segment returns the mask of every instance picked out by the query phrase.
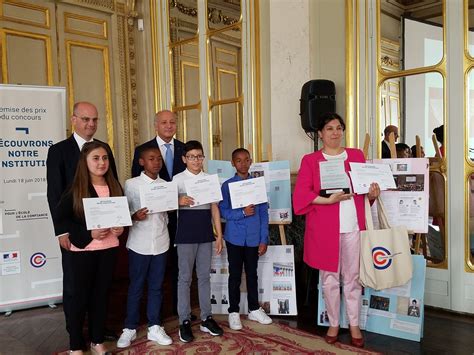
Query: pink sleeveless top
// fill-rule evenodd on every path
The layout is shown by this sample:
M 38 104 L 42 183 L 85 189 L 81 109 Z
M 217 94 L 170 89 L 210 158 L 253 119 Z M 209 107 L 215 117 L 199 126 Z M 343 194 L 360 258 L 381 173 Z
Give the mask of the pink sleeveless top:
M 119 242 L 118 237 L 110 232 L 106 237 L 100 240 L 93 239 L 91 243 L 90 243 L 83 249 L 78 248 L 72 244 L 70 250 L 73 251 L 94 251 L 107 249 L 119 246 Z M 100 185 L 93 185 L 93 186 L 97 193 L 99 197 L 109 197 L 110 195 L 109 189 L 107 185 L 102 186 Z

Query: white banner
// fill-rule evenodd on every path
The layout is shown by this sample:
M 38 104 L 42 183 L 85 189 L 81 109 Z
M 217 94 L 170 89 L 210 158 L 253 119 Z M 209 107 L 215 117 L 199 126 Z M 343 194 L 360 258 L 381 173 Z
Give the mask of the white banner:
M 46 196 L 46 158 L 49 147 L 64 138 L 65 132 L 64 122 L 66 116 L 65 99 L 65 88 L 49 87 L 0 85 L 0 156 L 1 162 L 0 183 L 0 311 L 2 312 L 59 302 L 62 297 L 62 271 L 59 245 L 55 236 Z

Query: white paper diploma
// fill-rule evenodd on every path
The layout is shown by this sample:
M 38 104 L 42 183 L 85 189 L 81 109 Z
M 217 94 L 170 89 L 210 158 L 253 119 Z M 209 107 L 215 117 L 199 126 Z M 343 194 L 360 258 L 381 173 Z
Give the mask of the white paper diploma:
M 119 197 L 95 198 L 83 198 L 84 213 L 85 215 L 87 230 L 100 229 L 105 228 L 125 226 L 131 226 L 132 224 L 127 198 L 123 196 Z
M 363 194 L 368 193 L 370 184 L 374 182 L 378 183 L 380 190 L 396 189 L 396 187 L 393 175 L 389 165 L 385 164 L 356 163 L 355 163 L 350 162 L 351 169 L 350 174 L 354 192 L 358 194 Z
M 241 208 L 250 205 L 255 205 L 268 202 L 268 197 L 267 197 L 265 181 L 264 177 L 260 177 L 258 178 L 248 179 L 231 183 L 229 185 L 229 190 L 232 208 L 233 209 Z
M 217 173 L 210 175 L 200 176 L 192 179 L 188 179 L 184 181 L 184 185 L 186 190 L 186 195 L 192 197 L 194 200 L 194 204 L 189 207 L 195 207 L 201 205 L 210 203 L 214 203 L 222 200 L 222 195 L 219 181 Z
M 321 187 L 322 190 L 340 189 L 349 188 L 349 184 L 348 177 L 345 171 L 344 165 L 344 161 L 340 159 L 336 159 L 332 160 L 324 161 L 319 162 L 320 173 Z
M 166 182 L 153 184 L 141 185 L 139 189 L 140 189 L 140 204 L 142 208 L 146 207 L 148 209 L 148 213 L 154 213 L 167 211 L 174 210 L 178 209 L 178 190 L 177 183 L 172 181 L 173 182 Z

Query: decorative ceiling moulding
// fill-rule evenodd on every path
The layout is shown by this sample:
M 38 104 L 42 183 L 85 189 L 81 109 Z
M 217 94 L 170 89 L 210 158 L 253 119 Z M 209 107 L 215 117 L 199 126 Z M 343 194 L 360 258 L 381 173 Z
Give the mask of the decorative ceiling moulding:
M 386 38 L 381 38 L 381 50 L 384 55 L 387 55 L 393 58 L 399 58 L 400 56 L 400 47 L 399 42 Z
M 399 64 L 396 62 L 391 58 L 387 55 L 383 56 L 382 56 L 380 60 L 381 60 L 381 64 L 385 67 L 396 69 L 399 69 Z
M 135 10 L 136 0 L 55 0 L 59 3 L 66 3 L 84 7 L 92 9 L 124 16 L 134 18 L 138 17 L 138 13 Z
M 442 4 L 442 0 L 380 0 L 381 11 L 382 13 L 395 19 L 399 19 L 403 15 L 418 18 L 426 17 L 427 18 L 434 17 L 439 14 L 437 13 L 439 8 Z
M 382 0 L 381 3 L 382 9 L 386 6 L 396 8 L 402 12 L 415 11 L 428 8 L 442 4 L 442 0 Z
M 221 23 L 227 26 L 233 25 L 239 21 L 239 19 L 228 16 L 222 14 L 222 10 L 220 10 L 216 8 L 212 8 L 208 7 L 208 19 L 211 23 L 215 24 L 219 24 Z
M 62 3 L 66 3 L 87 7 L 93 9 L 109 12 L 114 12 L 117 10 L 117 6 L 118 1 L 114 0 L 57 0 L 57 2 Z
M 226 4 L 232 5 L 232 10 L 238 9 L 235 11 L 231 11 L 236 13 L 235 16 L 224 14 L 224 11 L 228 12 L 230 8 L 223 6 L 218 7 L 216 3 L 208 2 L 213 6 L 208 6 L 208 19 L 211 23 L 216 24 L 223 24 L 229 26 L 239 22 L 240 18 L 240 5 L 236 8 L 235 2 L 225 1 Z M 197 8 L 187 6 L 177 0 L 169 0 L 169 5 L 170 9 L 175 8 L 181 13 L 188 16 L 196 18 L 198 13 Z

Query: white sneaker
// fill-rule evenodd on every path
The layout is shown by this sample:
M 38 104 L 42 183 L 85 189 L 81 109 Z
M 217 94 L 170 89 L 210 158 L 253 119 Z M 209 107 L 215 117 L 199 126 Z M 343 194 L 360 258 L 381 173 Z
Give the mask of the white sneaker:
M 159 345 L 170 345 L 172 344 L 172 340 L 166 333 L 163 327 L 158 325 L 154 325 L 154 326 L 148 328 L 148 332 L 147 336 L 148 340 L 156 341 Z
M 259 322 L 260 324 L 264 324 L 267 325 L 272 323 L 272 319 L 268 316 L 262 308 L 259 308 L 259 309 L 252 311 L 248 314 L 248 319 Z
M 136 330 L 132 329 L 125 328 L 117 342 L 117 347 L 120 348 L 125 348 L 131 345 L 131 342 L 135 340 L 136 338 Z
M 233 313 L 229 313 L 228 317 L 229 327 L 233 330 L 241 330 L 242 328 L 242 324 L 240 318 L 240 314 L 237 312 L 231 312 Z

